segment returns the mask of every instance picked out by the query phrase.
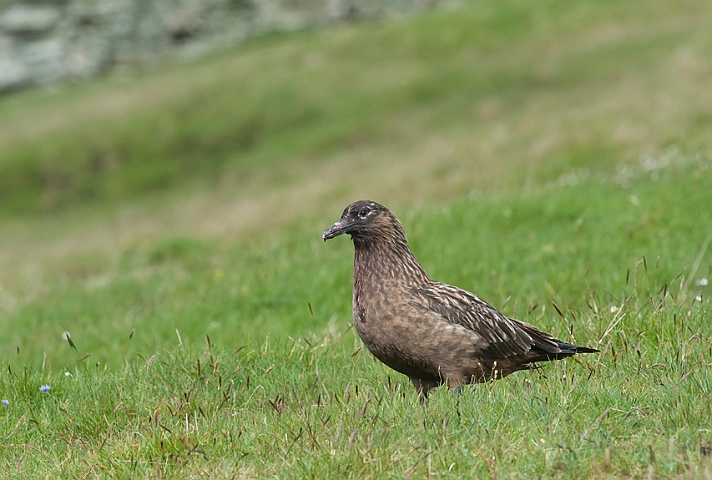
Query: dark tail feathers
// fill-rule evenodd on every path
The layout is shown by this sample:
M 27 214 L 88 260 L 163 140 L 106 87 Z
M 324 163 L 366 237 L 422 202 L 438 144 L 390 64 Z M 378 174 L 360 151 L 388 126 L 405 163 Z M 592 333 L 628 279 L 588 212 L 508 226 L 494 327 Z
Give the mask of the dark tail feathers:
M 559 341 L 557 341 L 558 346 L 561 351 L 554 354 L 553 358 L 559 359 L 560 358 L 565 358 L 573 355 L 587 353 L 595 353 L 599 352 L 599 350 L 591 348 L 580 346 Z

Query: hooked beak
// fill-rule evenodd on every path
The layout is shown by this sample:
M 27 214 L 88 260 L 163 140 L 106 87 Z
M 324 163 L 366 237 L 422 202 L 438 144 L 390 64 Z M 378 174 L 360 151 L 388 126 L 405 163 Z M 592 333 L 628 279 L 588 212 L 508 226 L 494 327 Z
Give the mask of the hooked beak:
M 335 223 L 330 227 L 323 232 L 322 239 L 325 241 L 336 237 L 346 232 L 348 225 L 341 220 Z

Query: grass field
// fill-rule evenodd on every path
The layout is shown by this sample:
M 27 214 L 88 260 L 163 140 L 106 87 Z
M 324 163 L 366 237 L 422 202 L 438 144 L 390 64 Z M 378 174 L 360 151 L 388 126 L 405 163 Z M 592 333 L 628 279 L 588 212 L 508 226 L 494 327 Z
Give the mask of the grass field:
M 707 1 L 535 2 L 487 0 L 389 22 L 348 24 L 326 30 L 269 36 L 196 63 L 119 74 L 92 82 L 0 98 L 0 400 L 0 478 L 144 478 L 712 478 L 712 322 L 709 303 L 712 260 L 712 7 Z M 460 397 L 440 388 L 423 407 L 406 378 L 374 361 L 350 326 L 352 247 L 346 238 L 324 244 L 319 236 L 357 198 L 371 198 L 390 206 L 404 223 L 413 250 L 432 277 L 474 291 L 507 314 L 602 352 L 466 389 Z

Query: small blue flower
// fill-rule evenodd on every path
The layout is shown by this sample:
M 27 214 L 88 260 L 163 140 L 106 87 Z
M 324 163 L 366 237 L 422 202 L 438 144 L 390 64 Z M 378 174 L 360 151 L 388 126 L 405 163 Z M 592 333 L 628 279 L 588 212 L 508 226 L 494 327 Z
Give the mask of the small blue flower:
M 50 385 L 46 384 L 39 387 L 39 390 L 43 392 L 47 392 L 51 389 Z
M 10 403 L 10 401 L 6 399 L 2 399 L 1 402 L 4 405 L 8 406 Z

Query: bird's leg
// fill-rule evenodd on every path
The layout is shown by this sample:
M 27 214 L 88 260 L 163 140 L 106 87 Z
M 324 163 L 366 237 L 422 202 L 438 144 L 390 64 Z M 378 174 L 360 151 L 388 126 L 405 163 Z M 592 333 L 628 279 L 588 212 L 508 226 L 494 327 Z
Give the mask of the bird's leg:
M 428 395 L 428 390 L 429 390 L 421 379 L 415 378 L 410 378 L 412 383 L 419 395 L 420 403 L 424 405 L 426 403 Z
M 455 385 L 451 384 L 450 386 L 450 390 L 454 392 L 456 392 L 457 396 L 456 406 L 456 410 L 458 421 L 459 424 L 461 420 L 460 405 L 460 401 L 462 394 L 463 390 L 463 386 L 464 385 L 460 384 Z
M 411 382 L 412 382 L 416 390 L 420 396 L 420 403 L 425 404 L 427 400 L 429 391 L 433 388 L 437 387 L 439 385 L 434 382 L 429 382 L 421 379 L 415 378 L 411 378 Z
M 420 404 L 424 404 L 427 399 L 427 392 L 424 388 L 420 379 L 414 378 L 410 378 L 411 381 L 414 387 L 418 393 L 420 398 Z

